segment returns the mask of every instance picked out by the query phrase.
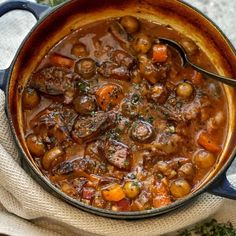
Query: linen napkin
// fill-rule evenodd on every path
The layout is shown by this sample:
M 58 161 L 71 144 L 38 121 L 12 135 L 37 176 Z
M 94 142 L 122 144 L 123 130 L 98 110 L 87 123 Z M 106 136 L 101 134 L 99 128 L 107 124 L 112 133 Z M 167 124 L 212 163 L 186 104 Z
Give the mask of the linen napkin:
M 55 236 L 64 235 L 69 236 L 73 235 L 86 236 L 92 235 L 127 236 L 131 235 L 142 236 L 154 236 L 175 233 L 179 230 L 203 220 L 211 216 L 222 222 L 227 222 L 229 219 L 236 227 L 236 201 L 228 200 L 205 193 L 187 205 L 170 213 L 150 219 L 135 221 L 116 220 L 100 217 L 80 210 L 56 198 L 47 192 L 25 172 L 20 163 L 20 154 L 17 150 L 10 130 L 4 108 L 5 104 L 5 96 L 3 91 L 0 91 L 0 234 L 19 236 L 31 235 L 38 236 L 50 235 Z M 0 61 L 3 68 L 9 63 L 19 44 L 29 29 L 33 26 L 36 21 L 31 14 L 19 11 L 14 11 L 0 18 Z M 231 176 L 231 180 L 236 184 L 236 176 Z

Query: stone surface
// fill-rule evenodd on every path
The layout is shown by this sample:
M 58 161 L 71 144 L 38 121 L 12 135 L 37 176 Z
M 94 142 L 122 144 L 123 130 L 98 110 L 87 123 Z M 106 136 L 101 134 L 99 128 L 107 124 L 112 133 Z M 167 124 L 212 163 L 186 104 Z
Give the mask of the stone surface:
M 235 28 L 236 18 L 236 1 L 234 0 L 185 0 L 185 2 L 197 8 L 205 14 L 212 20 L 217 24 L 230 40 L 236 48 L 236 32 Z

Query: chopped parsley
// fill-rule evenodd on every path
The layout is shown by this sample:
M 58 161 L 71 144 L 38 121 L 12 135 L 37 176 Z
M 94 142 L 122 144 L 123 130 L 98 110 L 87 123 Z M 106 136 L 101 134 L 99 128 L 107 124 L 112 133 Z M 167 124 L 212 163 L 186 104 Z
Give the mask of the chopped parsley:
M 128 173 L 127 177 L 130 179 L 136 179 L 136 175 L 133 173 Z
M 116 116 L 116 121 L 122 121 L 123 117 L 122 115 L 118 114 Z
M 117 131 L 116 133 L 116 130 L 109 130 L 107 133 L 107 137 L 111 139 L 113 139 L 119 141 L 120 137 L 120 135 Z
M 136 145 L 132 145 L 131 148 L 131 149 L 133 152 L 137 151 L 137 146 Z
M 140 85 L 138 84 L 134 84 L 134 88 L 138 90 L 139 88 L 140 90 Z
M 187 230 L 185 230 L 179 233 L 178 236 L 194 236 L 192 235 L 201 236 L 235 236 L 236 234 L 236 230 L 230 222 L 229 222 L 225 224 L 221 223 L 218 223 L 214 218 L 203 223 L 198 224 L 192 228 Z
M 174 134 L 176 131 L 175 127 L 173 125 L 168 127 L 167 132 L 168 132 L 172 134 Z
M 144 119 L 143 115 L 139 114 L 138 117 L 139 120 L 141 121 L 145 121 L 145 117 Z
M 79 81 L 78 83 L 78 87 L 81 92 L 87 92 L 89 89 L 89 84 L 83 81 Z
M 126 127 L 129 128 L 131 127 L 131 122 L 127 120 L 125 122 Z
M 94 111 L 93 110 L 90 114 L 91 116 L 95 116 L 96 112 Z
M 166 119 L 168 119 L 170 116 L 169 112 L 165 111 L 163 113 Z
M 133 105 L 137 104 L 140 100 L 140 98 L 138 94 L 133 94 L 131 98 L 131 102 Z
M 157 173 L 157 177 L 158 179 L 162 179 L 164 177 L 161 173 Z
M 113 131 L 119 134 L 122 133 L 122 130 L 118 127 Z
M 154 120 L 154 119 L 151 115 L 147 120 L 148 123 L 153 124 Z
M 181 109 L 183 105 L 183 103 L 179 101 L 176 103 L 176 107 L 179 109 Z
M 130 164 L 131 163 L 127 160 L 125 160 L 124 164 L 125 166 L 129 166 Z

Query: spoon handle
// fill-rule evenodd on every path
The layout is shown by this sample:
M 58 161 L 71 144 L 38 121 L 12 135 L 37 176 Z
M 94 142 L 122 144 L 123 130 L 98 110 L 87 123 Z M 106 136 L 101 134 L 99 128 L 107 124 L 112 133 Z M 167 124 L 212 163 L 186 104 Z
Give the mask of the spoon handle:
M 222 76 L 216 74 L 205 70 L 190 62 L 190 61 L 186 62 L 193 67 L 193 68 L 199 72 L 200 72 L 210 77 L 211 78 L 228 85 L 234 87 L 236 87 L 236 80 Z

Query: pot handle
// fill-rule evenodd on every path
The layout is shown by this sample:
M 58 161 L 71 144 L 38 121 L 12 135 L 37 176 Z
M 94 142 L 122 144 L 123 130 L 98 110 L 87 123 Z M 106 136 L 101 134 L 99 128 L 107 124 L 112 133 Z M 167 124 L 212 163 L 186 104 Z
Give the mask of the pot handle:
M 25 10 L 31 12 L 34 16 L 38 21 L 44 12 L 51 8 L 47 5 L 38 4 L 36 3 L 24 0 L 9 0 L 11 1 L 7 1 L 0 4 L 0 17 L 7 13 L 8 12 L 14 10 Z M 2 89 L 5 93 L 6 89 L 7 81 L 7 76 L 9 69 L 10 68 L 6 68 L 8 69 L 0 70 L 0 89 Z
M 217 184 L 213 184 L 208 191 L 210 193 L 219 196 L 231 199 L 236 200 L 236 187 L 235 187 L 231 184 L 227 178 L 226 174 L 224 173 L 216 183 Z
M 0 4 L 0 17 L 4 15 L 6 13 L 12 10 L 25 10 L 31 12 L 38 21 L 42 14 L 43 13 L 50 8 L 49 6 L 35 3 L 33 2 L 22 0 L 9 0 L 11 1 L 7 1 Z
M 5 93 L 6 91 L 7 81 L 6 77 L 7 79 L 7 75 L 9 68 L 8 69 L 0 70 L 0 89 L 4 91 Z

